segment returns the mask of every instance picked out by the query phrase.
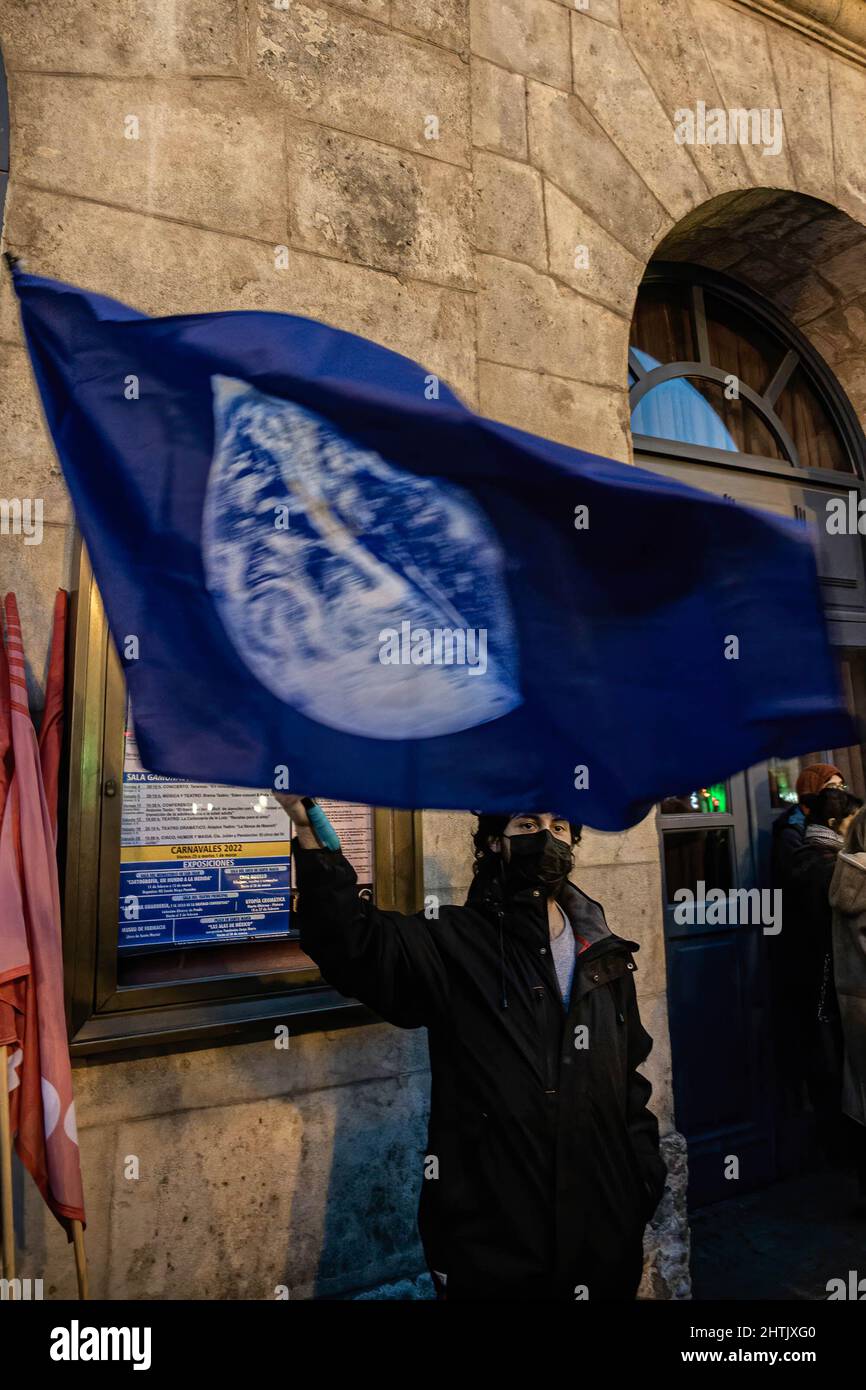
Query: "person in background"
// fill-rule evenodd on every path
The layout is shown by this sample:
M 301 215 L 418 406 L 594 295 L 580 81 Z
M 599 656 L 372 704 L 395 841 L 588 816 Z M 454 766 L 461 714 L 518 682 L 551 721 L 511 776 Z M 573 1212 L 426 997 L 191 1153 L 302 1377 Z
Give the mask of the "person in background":
M 428 1029 L 431 1076 L 431 1102 L 418 1225 L 437 1297 L 456 1300 L 634 1300 L 643 1268 L 643 1232 L 662 1195 L 666 1177 L 656 1118 L 648 1106 L 652 1085 L 639 1071 L 653 1044 L 640 1019 L 633 975 L 638 943 L 611 933 L 600 905 L 569 881 L 581 827 L 550 811 L 479 816 L 475 837 L 475 876 L 466 906 L 430 903 L 414 916 L 383 910 L 358 898 L 356 874 L 340 851 L 319 846 L 301 798 L 277 795 L 298 829 L 293 850 L 298 875 L 300 942 L 330 984 L 399 1027 Z
M 801 769 L 795 784 L 798 801 L 778 816 L 772 826 L 771 886 L 782 893 L 782 932 L 765 940 L 771 999 L 771 1021 L 775 1062 L 777 1123 L 784 1135 L 790 1134 L 794 1142 L 780 1145 L 780 1164 L 783 1171 L 787 1161 L 794 1162 L 804 1105 L 805 1073 L 808 1049 L 802 1033 L 805 1004 L 803 999 L 804 981 L 799 945 L 792 932 L 785 930 L 786 907 L 792 898 L 790 882 L 791 860 L 803 842 L 811 798 L 829 787 L 842 787 L 844 779 L 839 768 L 832 764 L 812 763 Z
M 841 1118 L 842 1032 L 833 979 L 831 884 L 838 854 L 861 801 L 846 790 L 834 785 L 809 798 L 809 815 L 801 846 L 790 856 L 789 892 L 783 901 L 783 930 L 799 964 L 791 979 L 794 1032 L 791 1041 L 818 1125 L 818 1138 L 828 1159 L 840 1158 L 845 1148 Z
M 772 827 L 772 870 L 773 886 L 784 890 L 792 856 L 802 843 L 809 811 L 809 799 L 829 787 L 844 787 L 844 778 L 839 768 L 831 764 L 813 763 L 802 769 L 796 780 L 797 803 L 777 817 Z
M 791 854 L 802 845 L 806 829 L 806 818 L 809 814 L 809 798 L 818 794 L 828 787 L 844 787 L 845 779 L 834 763 L 809 763 L 809 767 L 804 767 L 796 780 L 796 805 L 791 806 L 773 821 L 773 887 L 784 889 L 791 863 Z
M 860 810 L 850 825 L 843 850 L 837 858 L 830 889 L 834 978 L 842 1029 L 844 1049 L 842 1092 L 842 1108 L 846 1121 L 858 1187 L 857 1214 L 866 1215 L 866 810 Z

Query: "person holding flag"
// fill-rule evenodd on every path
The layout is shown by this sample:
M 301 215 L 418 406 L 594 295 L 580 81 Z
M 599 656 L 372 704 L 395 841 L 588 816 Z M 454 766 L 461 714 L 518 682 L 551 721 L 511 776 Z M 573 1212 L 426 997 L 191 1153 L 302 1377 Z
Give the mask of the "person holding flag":
M 401 1028 L 428 1028 L 432 1082 L 430 1120 L 419 1214 L 420 1233 L 438 1297 L 454 1300 L 634 1300 L 641 1280 L 643 1231 L 663 1195 L 666 1175 L 656 1119 L 648 1107 L 652 1084 L 639 1072 L 653 1045 L 640 1020 L 634 983 L 636 943 L 610 932 L 601 907 L 568 880 L 582 827 L 553 812 L 478 817 L 475 876 L 466 906 L 434 906 L 415 916 L 380 910 L 357 895 L 355 872 L 339 850 L 324 848 L 310 822 L 309 799 L 277 794 L 294 823 L 301 943 L 329 983 Z

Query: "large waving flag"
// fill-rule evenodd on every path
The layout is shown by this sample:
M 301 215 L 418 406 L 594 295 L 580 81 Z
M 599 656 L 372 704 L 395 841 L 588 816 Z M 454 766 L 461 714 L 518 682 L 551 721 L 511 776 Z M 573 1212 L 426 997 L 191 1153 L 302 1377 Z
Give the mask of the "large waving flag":
M 152 319 L 102 296 L 14 271 L 24 329 L 46 414 L 127 676 L 143 763 L 156 772 L 190 779 L 281 788 L 380 805 L 498 810 L 549 807 L 606 830 L 631 825 L 663 796 L 714 781 L 764 758 L 853 741 L 828 646 L 810 542 L 799 527 L 627 466 L 481 418 L 419 364 L 353 335 L 303 318 L 257 311 Z
M 0 681 L 0 731 L 8 725 L 11 735 L 12 773 L 0 826 L 0 1041 L 10 1044 L 7 1084 L 10 1096 L 11 1122 L 17 1151 L 47 1203 L 72 1240 L 72 1220 L 85 1221 L 81 1173 L 64 1005 L 60 907 L 54 828 L 43 784 L 37 739 L 29 711 L 20 620 L 14 595 L 8 595 L 5 602 L 9 678 L 5 695 Z M 54 611 L 65 613 L 65 595 Z M 62 629 L 55 623 L 55 640 L 62 639 Z

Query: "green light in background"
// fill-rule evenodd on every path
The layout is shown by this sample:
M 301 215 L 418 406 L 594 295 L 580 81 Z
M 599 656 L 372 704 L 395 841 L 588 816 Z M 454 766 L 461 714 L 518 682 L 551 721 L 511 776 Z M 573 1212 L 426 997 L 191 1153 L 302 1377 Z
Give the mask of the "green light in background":
M 728 808 L 726 786 L 723 782 L 699 789 L 697 794 L 700 811 L 704 813 L 726 813 Z

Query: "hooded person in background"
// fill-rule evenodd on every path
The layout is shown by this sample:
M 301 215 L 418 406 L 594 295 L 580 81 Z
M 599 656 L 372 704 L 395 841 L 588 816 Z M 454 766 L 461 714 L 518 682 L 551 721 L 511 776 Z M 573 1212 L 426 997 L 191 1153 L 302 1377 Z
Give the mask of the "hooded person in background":
M 789 932 L 788 946 L 794 948 L 799 966 L 789 985 L 793 993 L 794 1025 L 791 1047 L 801 1051 L 800 1065 L 819 1130 L 819 1136 L 830 1158 L 838 1157 L 844 1149 L 841 1120 L 842 1032 L 833 979 L 831 884 L 838 856 L 851 823 L 862 801 L 840 787 L 829 787 L 809 799 L 808 821 L 801 846 L 791 856 L 788 894 L 783 903 L 783 932 Z
M 843 850 L 837 858 L 830 889 L 834 977 L 844 1043 L 842 1110 L 848 1121 L 859 1195 L 858 1213 L 866 1216 L 866 810 L 861 810 L 850 825 Z
M 431 904 L 416 916 L 384 911 L 358 897 L 355 871 L 339 851 L 320 848 L 300 798 L 277 795 L 294 822 L 301 944 L 333 986 L 399 1027 L 428 1029 L 432 1088 L 418 1226 L 438 1297 L 453 1300 L 634 1300 L 642 1274 L 644 1229 L 662 1195 L 666 1177 L 656 1118 L 648 1108 L 652 1085 L 639 1071 L 653 1045 L 640 1020 L 633 975 L 638 944 L 610 932 L 601 907 L 569 881 L 581 827 L 549 811 L 479 817 L 474 881 L 465 907 Z

